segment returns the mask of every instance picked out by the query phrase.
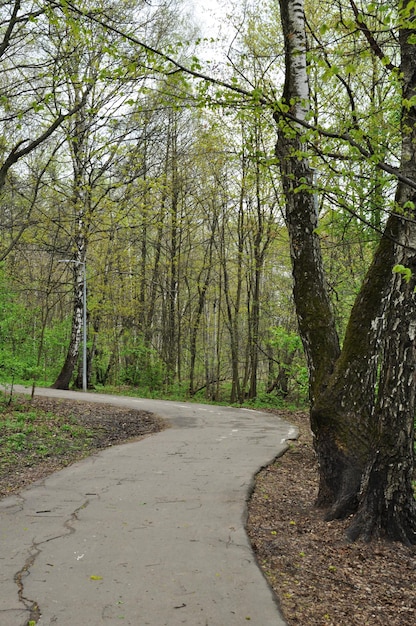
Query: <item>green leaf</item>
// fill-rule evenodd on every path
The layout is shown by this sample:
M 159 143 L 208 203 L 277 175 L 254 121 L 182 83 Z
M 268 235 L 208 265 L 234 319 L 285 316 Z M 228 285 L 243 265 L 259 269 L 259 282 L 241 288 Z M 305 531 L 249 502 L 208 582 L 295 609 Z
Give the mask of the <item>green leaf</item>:
M 401 274 L 404 279 L 406 283 L 409 283 L 411 279 L 413 274 L 410 268 L 404 266 L 400 264 L 396 264 L 393 268 L 393 273 L 396 273 Z

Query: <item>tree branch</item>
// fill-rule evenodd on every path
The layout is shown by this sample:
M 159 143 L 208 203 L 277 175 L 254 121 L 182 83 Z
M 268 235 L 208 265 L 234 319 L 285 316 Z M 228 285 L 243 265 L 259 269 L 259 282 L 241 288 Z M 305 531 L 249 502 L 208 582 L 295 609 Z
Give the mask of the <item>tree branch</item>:
M 32 141 L 27 139 L 19 141 L 16 145 L 10 152 L 0 169 L 0 189 L 4 186 L 9 169 L 20 159 L 30 153 L 49 138 L 58 127 L 62 124 L 64 120 L 72 116 L 85 105 L 88 95 L 92 88 L 92 83 L 86 88 L 80 101 L 66 113 L 61 113 L 49 127 L 40 135 Z M 21 148 L 25 143 L 27 145 Z
M 169 55 L 146 44 L 134 36 L 124 32 L 90 12 L 83 11 L 69 1 L 65 3 L 65 7 L 77 15 L 91 21 L 129 41 L 169 63 L 174 67 L 176 71 L 180 72 L 248 98 L 256 103 L 270 108 L 276 121 L 280 118 L 290 121 L 297 125 L 318 133 L 324 137 L 342 140 L 359 151 L 361 155 L 368 159 L 373 156 L 371 151 L 357 142 L 347 133 L 336 133 L 302 120 L 282 109 L 279 102 L 266 96 L 264 92 L 260 94 L 258 89 L 251 91 L 241 86 L 229 83 L 188 67 L 179 62 Z M 416 181 L 408 178 L 400 172 L 398 168 L 383 162 L 375 163 L 375 167 L 392 175 L 410 188 L 416 190 Z M 54 7 L 63 10 L 63 5 L 55 0 L 46 0 Z M 378 47 L 381 58 L 385 58 L 376 41 Z M 167 75 L 171 74 L 172 70 L 164 72 Z M 391 69 L 397 69 L 393 65 Z
M 356 23 L 359 30 L 363 33 L 369 44 L 371 49 L 376 57 L 380 59 L 385 67 L 390 70 L 393 71 L 398 69 L 394 64 L 389 61 L 386 63 L 386 56 L 367 25 L 364 21 L 362 16 L 359 11 L 357 6 L 354 0 L 350 0 L 350 4 L 354 14 Z

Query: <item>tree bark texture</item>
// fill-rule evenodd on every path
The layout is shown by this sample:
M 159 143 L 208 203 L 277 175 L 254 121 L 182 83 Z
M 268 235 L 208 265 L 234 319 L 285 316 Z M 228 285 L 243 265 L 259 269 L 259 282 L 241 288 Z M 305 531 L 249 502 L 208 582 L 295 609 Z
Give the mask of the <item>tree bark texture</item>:
M 76 223 L 75 248 L 75 258 L 69 262 L 73 263 L 74 273 L 74 299 L 72 321 L 71 337 L 65 362 L 55 382 L 51 387 L 59 389 L 68 389 L 78 360 L 82 334 L 83 320 L 83 291 L 84 273 L 87 251 L 88 238 L 87 234 L 88 228 L 87 219 L 88 211 L 91 207 L 91 192 L 88 184 L 85 180 L 86 161 L 85 148 L 87 129 L 86 111 L 82 109 L 74 118 L 73 130 L 70 134 L 70 143 L 72 154 L 73 176 L 73 189 L 71 202 Z
M 276 146 L 276 153 L 279 161 L 286 204 L 286 222 L 289 233 L 292 265 L 294 298 L 296 306 L 299 328 L 308 363 L 310 378 L 310 394 L 312 402 L 325 384 L 339 355 L 339 343 L 324 274 L 319 238 L 316 232 L 318 221 L 315 199 L 312 191 L 313 183 L 313 171 L 305 154 L 300 127 L 288 125 L 283 117 L 276 113 L 275 117 L 278 127 L 278 138 Z M 285 42 L 286 74 L 283 95 L 283 104 L 290 108 L 291 114 L 303 121 L 309 112 L 309 90 L 306 67 L 306 41 L 303 6 L 303 2 L 280 0 L 282 25 Z
M 300 126 L 286 123 L 283 114 L 276 112 L 275 119 L 278 125 L 277 155 L 279 159 L 286 205 L 286 219 L 290 238 L 295 300 L 300 333 L 308 360 L 310 377 L 311 423 L 319 463 L 320 485 L 317 504 L 328 509 L 327 518 L 342 518 L 357 512 L 350 530 L 350 538 L 384 536 L 416 544 L 414 502 L 411 481 L 413 470 L 413 421 L 415 413 L 414 380 L 416 364 L 414 347 L 416 310 L 413 286 L 400 276 L 393 279 L 392 267 L 398 263 L 416 272 L 416 230 L 413 222 L 393 214 L 388 220 L 385 231 L 352 310 L 341 351 L 339 345 L 327 290 L 316 228 L 318 218 L 313 199 L 313 174 L 307 159 Z M 282 105 L 290 108 L 291 115 L 302 121 L 308 113 L 309 92 L 306 67 L 306 45 L 303 0 L 279 0 L 286 55 L 286 76 Z M 412 180 L 416 179 L 416 129 L 414 109 L 406 107 L 403 113 L 403 143 L 401 172 Z M 403 98 L 409 100 L 416 92 L 416 63 L 414 46 L 408 39 L 413 30 L 401 28 L 400 40 L 402 52 Z M 416 201 L 410 189 L 399 183 L 396 196 L 397 203 L 402 207 Z
M 394 248 L 395 263 L 411 271 L 411 275 L 405 277 L 397 273 L 390 292 L 386 318 L 385 341 L 380 370 L 379 390 L 375 410 L 377 429 L 374 439 L 371 460 L 364 478 L 358 512 L 349 530 L 349 538 L 354 539 L 360 536 L 367 540 L 374 536 L 383 536 L 409 544 L 416 544 L 416 509 L 412 483 L 414 475 L 414 437 L 416 365 L 416 193 L 399 180 L 396 193 L 397 207 L 405 214 L 403 218 L 397 218 L 397 233 Z M 413 26 L 416 17 L 414 4 L 405 0 L 400 5 L 400 35 L 402 90 L 402 144 L 400 170 L 409 180 L 416 180 L 416 107 L 409 105 L 416 97 L 416 47 L 415 43 L 416 30 Z
M 195 393 L 195 368 L 197 353 L 197 334 L 199 329 L 202 316 L 206 302 L 206 297 L 210 281 L 215 238 L 217 234 L 218 222 L 217 216 L 214 216 L 210 226 L 211 230 L 209 240 L 209 246 L 204 261 L 204 265 L 199 275 L 198 286 L 198 303 L 191 322 L 190 335 L 190 356 L 189 379 L 189 395 L 192 397 Z M 205 275 L 203 279 L 204 272 Z
M 78 360 L 82 338 L 83 318 L 83 295 L 84 267 L 82 263 L 74 262 L 74 300 L 72 320 L 71 338 L 66 358 L 63 366 L 57 378 L 52 387 L 56 389 L 68 389 Z

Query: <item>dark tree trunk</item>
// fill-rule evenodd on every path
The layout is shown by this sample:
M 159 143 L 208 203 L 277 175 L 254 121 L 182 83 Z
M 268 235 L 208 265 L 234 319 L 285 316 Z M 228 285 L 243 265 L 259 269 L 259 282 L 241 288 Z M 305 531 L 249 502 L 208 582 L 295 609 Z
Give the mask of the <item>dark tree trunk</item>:
M 175 116 L 170 120 L 169 139 L 171 150 L 170 158 L 171 172 L 171 202 L 169 220 L 170 233 L 169 268 L 166 283 L 166 302 L 164 348 L 164 358 L 166 365 L 166 381 L 169 385 L 173 383 L 178 373 L 178 348 L 179 326 L 177 315 L 178 294 L 179 284 L 178 267 L 180 251 L 180 240 L 181 236 L 180 229 L 179 200 L 179 190 L 177 142 L 177 121 Z
M 326 386 L 316 398 L 311 409 L 311 426 L 315 435 L 314 443 L 320 465 L 320 483 L 317 505 L 328 509 L 327 519 L 342 518 L 354 512 L 358 505 L 358 498 L 362 476 L 371 455 L 370 446 L 376 426 L 374 407 L 382 336 L 385 330 L 384 311 L 391 286 L 392 268 L 394 262 L 393 239 L 397 234 L 398 221 L 391 217 L 350 315 L 341 353 Z
M 371 459 L 364 478 L 358 512 L 349 530 L 349 538 L 354 539 L 361 536 L 366 540 L 380 536 L 410 544 L 416 544 L 416 509 L 412 483 L 414 476 L 414 437 L 416 366 L 416 193 L 402 182 L 398 182 L 396 202 L 405 215 L 397 220 L 397 232 L 394 248 L 395 264 L 410 273 L 403 275 L 397 273 L 390 292 L 386 318 L 386 327 L 384 349 L 381 364 L 378 396 L 375 411 L 377 426 L 374 439 Z M 402 21 L 400 32 L 402 95 L 404 102 L 414 102 L 416 97 L 416 29 L 410 27 L 414 22 L 414 8 L 410 0 L 404 0 L 401 6 L 402 11 L 399 17 Z M 400 170 L 408 180 L 416 180 L 416 106 L 402 105 L 402 148 Z
M 289 391 L 289 375 L 288 370 L 285 366 L 280 366 L 278 374 L 276 378 L 270 383 L 266 389 L 266 394 L 271 394 L 275 389 L 277 394 L 277 395 L 283 398 L 287 398 Z
M 230 398 L 231 403 L 243 401 L 243 390 L 240 377 L 240 362 L 241 356 L 240 351 L 239 324 L 242 288 L 242 263 L 244 243 L 244 188 L 240 189 L 239 207 L 237 221 L 237 273 L 235 281 L 235 294 L 234 299 L 231 294 L 230 276 L 227 265 L 225 247 L 225 228 L 227 216 L 224 208 L 222 219 L 220 242 L 220 255 L 223 279 L 223 286 L 227 320 L 230 341 L 232 384 Z M 245 165 L 243 161 L 243 175 L 245 175 Z
M 349 528 L 348 537 L 353 540 L 361 536 L 366 540 L 379 535 L 408 544 L 416 544 L 416 510 L 412 484 L 414 473 L 414 433 L 416 366 L 415 342 L 416 322 L 415 281 L 413 280 L 407 285 L 401 276 L 396 281 L 392 294 L 388 315 L 387 337 L 380 381 L 379 399 L 375 412 L 377 418 L 378 430 L 373 441 L 371 461 L 365 474 L 358 512 Z M 416 272 L 416 251 L 412 260 L 407 266 Z
M 294 296 L 300 332 L 307 357 L 310 375 L 311 421 L 320 473 L 319 505 L 328 508 L 328 518 L 340 518 L 356 513 L 349 532 L 349 538 L 383 536 L 409 543 L 416 543 L 415 507 L 411 482 L 413 471 L 413 423 L 415 412 L 415 370 L 416 307 L 413 280 L 409 284 L 399 276 L 393 281 L 392 267 L 397 263 L 416 272 L 416 229 L 413 208 L 410 221 L 393 215 L 388 220 L 385 232 L 352 310 L 341 353 L 339 347 L 324 277 L 318 239 L 315 233 L 317 218 L 312 195 L 313 179 L 302 142 L 302 128 L 294 123 L 289 127 L 283 116 L 276 113 L 275 118 L 279 128 L 277 147 L 286 202 L 286 218 L 290 238 L 294 285 Z M 280 0 L 282 23 L 286 48 L 286 76 L 283 103 L 289 105 L 291 115 L 302 121 L 308 112 L 309 91 L 307 82 L 303 4 L 302 0 Z M 416 180 L 416 112 L 411 106 L 403 111 L 403 143 L 401 171 L 408 179 Z M 400 38 L 402 54 L 403 95 L 408 103 L 416 97 L 416 48 L 409 38 L 415 31 L 402 28 Z M 416 206 L 416 198 L 408 187 L 399 182 L 396 198 L 399 207 Z
M 349 538 L 354 540 L 361 535 L 366 541 L 375 536 L 382 536 L 409 544 L 416 544 L 416 510 L 412 484 L 414 473 L 414 435 L 416 368 L 416 308 L 415 279 L 407 282 L 399 275 L 394 283 L 387 315 L 386 341 L 379 385 L 379 396 L 375 411 L 377 422 L 377 431 L 372 442 L 371 459 L 364 477 L 358 512 L 353 521 L 348 533 Z M 405 253 L 406 266 L 416 273 L 416 248 L 413 248 L 411 255 Z M 408 240 L 416 247 L 416 229 L 412 223 L 409 228 L 415 232 Z
M 214 244 L 215 237 L 217 233 L 217 229 L 218 221 L 215 215 L 211 223 L 211 229 L 210 238 L 208 244 L 208 248 L 202 270 L 198 277 L 198 304 L 192 320 L 190 332 L 190 356 L 189 379 L 189 394 L 191 397 L 196 394 L 195 385 L 195 369 L 197 350 L 197 338 L 202 315 L 205 305 L 207 292 L 210 282 Z M 206 273 L 203 279 L 203 273 Z

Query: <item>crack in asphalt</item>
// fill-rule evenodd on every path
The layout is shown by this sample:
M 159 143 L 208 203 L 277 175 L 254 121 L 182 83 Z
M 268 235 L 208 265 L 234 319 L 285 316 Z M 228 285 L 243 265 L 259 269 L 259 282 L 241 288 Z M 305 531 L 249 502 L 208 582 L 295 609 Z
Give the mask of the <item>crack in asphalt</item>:
M 90 501 L 88 498 L 83 504 L 78 507 L 73 511 L 68 519 L 64 521 L 63 526 L 69 531 L 39 542 L 33 540 L 29 549 L 30 553 L 21 569 L 13 577 L 15 583 L 18 589 L 18 599 L 28 613 L 28 618 L 25 624 L 37 624 L 41 616 L 41 610 L 38 602 L 25 596 L 24 578 L 30 575 L 30 570 L 38 557 L 42 552 L 41 546 L 43 545 L 70 535 L 77 532 L 73 525 L 79 520 L 78 513 L 89 505 Z M 43 514 L 45 511 L 41 511 Z
M 25 609 L 29 614 L 28 622 L 34 622 L 35 624 L 39 621 L 41 614 L 39 606 L 37 602 L 28 598 L 24 594 L 24 585 L 23 578 L 29 574 L 30 570 L 41 551 L 38 544 L 33 541 L 30 549 L 32 553 L 28 556 L 23 566 L 14 576 L 14 581 L 18 588 L 18 597 L 19 601 L 25 608 Z
M 86 508 L 90 503 L 90 499 L 87 499 L 83 504 L 78 507 L 64 523 L 64 527 L 68 529 L 70 535 L 76 532 L 75 528 L 72 525 L 74 522 L 79 521 L 78 512 Z M 65 536 L 66 535 L 61 535 L 61 537 Z M 46 541 L 50 541 L 50 538 L 49 540 Z

